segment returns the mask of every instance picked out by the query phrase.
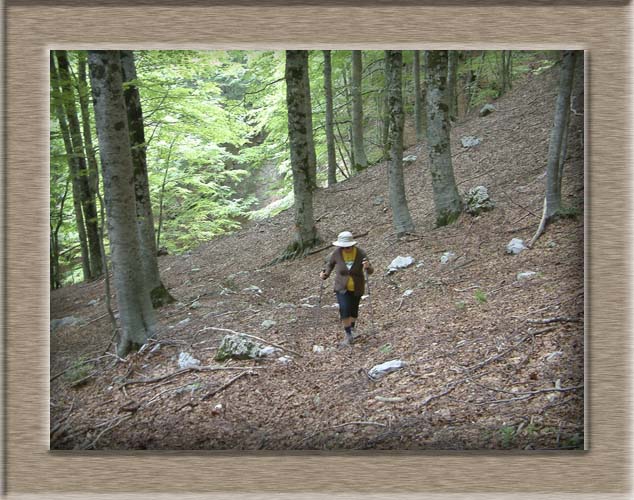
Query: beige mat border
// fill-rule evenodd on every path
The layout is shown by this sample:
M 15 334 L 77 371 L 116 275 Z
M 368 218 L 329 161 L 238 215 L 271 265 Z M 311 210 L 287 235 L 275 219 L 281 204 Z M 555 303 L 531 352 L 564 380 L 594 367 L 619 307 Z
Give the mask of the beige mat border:
M 631 490 L 627 472 L 630 465 L 627 395 L 630 340 L 627 322 L 626 216 L 629 178 L 626 167 L 629 142 L 626 93 L 630 73 L 626 62 L 631 9 L 627 6 L 587 6 L 559 6 L 415 7 L 273 7 L 79 7 L 7 6 L 6 11 L 6 175 L 4 179 L 8 206 L 5 237 L 7 294 L 5 353 L 6 410 L 4 416 L 6 439 L 5 487 L 14 498 L 67 498 L 66 492 L 77 492 L 77 498 L 117 494 L 116 498 L 172 497 L 174 493 L 216 493 L 213 498 L 326 498 L 413 498 L 424 492 L 431 498 L 555 498 L 586 492 L 588 498 L 619 498 Z M 587 182 L 586 197 L 587 285 L 586 400 L 587 409 L 586 432 L 590 452 L 511 453 L 340 453 L 332 455 L 306 454 L 146 453 L 48 452 L 48 334 L 49 312 L 48 275 L 48 48 L 96 48 L 463 48 L 574 48 L 587 50 Z

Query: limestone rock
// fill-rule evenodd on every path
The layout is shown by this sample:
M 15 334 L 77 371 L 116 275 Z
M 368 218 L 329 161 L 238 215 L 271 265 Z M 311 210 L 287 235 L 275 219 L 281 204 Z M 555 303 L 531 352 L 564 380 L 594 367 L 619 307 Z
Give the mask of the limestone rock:
M 513 238 L 509 243 L 506 248 L 506 253 L 516 255 L 520 253 L 527 248 L 525 245 L 523 240 L 517 238 Z
M 179 355 L 178 364 L 179 368 L 182 369 L 200 366 L 200 361 L 193 357 L 189 353 L 185 352 L 181 352 Z
M 404 257 L 402 256 L 397 256 L 390 264 L 388 267 L 388 273 L 393 273 L 399 269 L 403 269 L 408 267 L 412 265 L 415 261 L 413 257 L 409 256 Z
M 465 136 L 460 139 L 462 140 L 461 141 L 462 147 L 466 148 L 470 148 L 475 147 L 481 144 L 482 140 L 483 139 L 473 136 Z
M 375 366 L 369 370 L 368 374 L 371 379 L 377 380 L 390 373 L 401 369 L 405 367 L 406 363 L 399 359 L 395 359 Z
M 251 339 L 241 335 L 226 335 L 223 339 L 215 357 L 215 361 L 223 361 L 227 359 L 237 359 L 241 360 L 252 359 L 258 359 L 263 348 L 263 346 Z
M 495 207 L 495 203 L 491 199 L 485 186 L 476 186 L 468 191 L 465 197 L 465 211 L 473 216 L 478 215 L 482 212 L 491 210 Z
M 496 108 L 491 104 L 486 104 L 480 109 L 479 113 L 480 117 L 484 117 L 496 111 Z

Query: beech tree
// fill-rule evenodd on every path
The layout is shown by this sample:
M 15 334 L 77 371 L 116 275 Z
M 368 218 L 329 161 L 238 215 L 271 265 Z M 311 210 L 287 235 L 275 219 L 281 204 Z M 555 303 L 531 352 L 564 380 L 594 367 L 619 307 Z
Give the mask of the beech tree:
M 454 222 L 462 212 L 463 204 L 456 185 L 452 163 L 450 143 L 450 122 L 448 114 L 447 93 L 448 51 L 426 51 L 426 66 L 428 70 L 426 74 L 427 132 L 428 151 L 433 190 L 437 226 L 443 226 Z
M 402 90 L 402 51 L 386 51 L 386 59 L 388 70 L 388 107 L 390 115 L 390 161 L 388 165 L 389 191 L 389 196 L 393 219 L 393 224 L 398 236 L 414 231 L 414 227 L 407 204 L 403 173 L 403 140 L 404 118 Z
M 562 63 L 560 75 L 559 90 L 555 108 L 554 122 L 550 134 L 546 173 L 546 195 L 544 201 L 542 218 L 537 231 L 529 243 L 531 247 L 543 232 L 546 226 L 558 216 L 561 209 L 561 190 L 562 176 L 566 153 L 567 131 L 569 123 L 570 107 L 576 57 L 575 51 L 564 51 L 562 55 Z
M 417 143 L 423 140 L 423 123 L 422 116 L 423 112 L 421 87 L 420 76 L 421 71 L 420 58 L 420 51 L 415 49 L 414 54 L 413 70 L 415 98 L 414 101 L 414 117 Z
M 91 274 L 90 269 L 90 261 L 86 236 L 83 213 L 80 201 L 81 197 L 79 193 L 76 170 L 76 159 L 74 154 L 69 130 L 63 106 L 61 92 L 59 88 L 59 77 L 53 51 L 50 51 L 51 99 L 59 124 L 69 169 L 69 173 L 72 181 L 73 206 L 74 210 L 75 222 L 79 240 L 83 278 L 85 281 L 90 279 Z M 57 248 L 57 255 L 59 255 L 59 248 Z
M 458 59 L 459 52 L 450 50 L 448 53 L 448 62 L 447 85 L 447 96 L 449 119 L 452 120 L 456 120 L 457 96 L 457 72 L 459 57 Z
M 351 86 L 352 108 L 352 139 L 354 154 L 354 158 L 353 171 L 359 171 L 365 169 L 368 165 L 364 144 L 363 117 L 362 80 L 362 51 L 356 50 L 352 50 L 352 75 Z
M 139 236 L 141 260 L 144 270 L 144 277 L 146 281 L 146 286 L 150 291 L 153 307 L 159 307 L 175 300 L 169 293 L 161 281 L 159 272 L 154 224 L 151 202 L 147 166 L 145 135 L 140 95 L 136 83 L 137 75 L 132 51 L 121 51 L 120 57 L 123 74 L 123 80 L 125 84 L 124 94 L 127 112 L 130 141 L 134 173 L 134 181 L 136 204 L 136 219 Z
M 303 254 L 309 248 L 319 242 L 314 222 L 313 207 L 313 193 L 314 185 L 311 179 L 310 154 L 309 149 L 311 141 L 309 135 L 312 129 L 308 124 L 307 103 L 310 102 L 309 89 L 306 84 L 308 80 L 308 51 L 296 50 L 287 50 L 285 71 L 287 112 L 288 116 L 288 131 L 293 182 L 295 222 L 295 240 L 287 249 L 282 258 L 292 258 Z
M 62 95 L 64 108 L 71 138 L 75 168 L 73 172 L 82 209 L 88 245 L 90 273 L 90 279 L 98 278 L 102 273 L 102 261 L 95 193 L 91 188 L 89 174 L 86 162 L 82 134 L 75 103 L 75 95 L 71 78 L 70 64 L 66 51 L 60 50 L 56 52 L 59 69 L 59 79 Z
M 142 256 L 136 219 L 136 206 L 133 163 L 123 87 L 123 75 L 119 51 L 89 51 L 88 56 L 96 125 L 102 169 L 104 192 L 113 267 L 113 277 L 119 313 L 121 330 L 117 346 L 117 354 L 121 357 L 143 345 L 153 333 L 156 321 L 148 288 L 144 276 L 144 266 L 140 265 Z
M 337 182 L 336 173 L 337 164 L 335 146 L 334 125 L 333 127 L 334 119 L 332 87 L 332 69 L 331 54 L 329 50 L 323 50 L 324 62 L 324 83 L 325 105 L 325 124 L 326 140 L 328 160 L 327 168 L 328 178 L 328 186 L 332 186 Z

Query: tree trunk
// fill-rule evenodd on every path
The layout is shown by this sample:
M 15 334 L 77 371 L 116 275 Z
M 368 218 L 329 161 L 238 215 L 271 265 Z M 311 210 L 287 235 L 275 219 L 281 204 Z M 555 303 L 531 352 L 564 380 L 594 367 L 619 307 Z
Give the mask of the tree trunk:
M 457 78 L 458 56 L 458 51 L 448 51 L 448 64 L 447 87 L 447 97 L 449 112 L 449 120 L 456 120 L 456 105 L 457 101 L 456 97 L 457 91 Z
M 96 124 L 99 143 L 113 270 L 113 277 L 121 325 L 121 332 L 117 348 L 118 355 L 123 356 L 143 345 L 153 333 L 156 322 L 149 291 L 144 284 L 143 267 L 139 265 L 141 253 L 136 218 L 136 206 L 134 180 L 134 172 L 123 90 L 122 71 L 119 51 L 89 51 L 88 55 Z
M 74 155 L 76 159 L 80 199 L 83 210 L 89 249 L 90 269 L 90 275 L 93 279 L 98 277 L 103 273 L 102 268 L 98 221 L 95 196 L 90 187 L 90 176 L 86 164 L 86 156 L 84 152 L 82 133 L 75 103 L 75 96 L 72 85 L 70 67 L 66 51 L 56 51 L 59 68 L 59 74 L 63 98 L 63 102 L 70 132 Z
M 62 283 L 59 260 L 60 256 L 59 243 L 59 231 L 63 223 L 64 217 L 64 207 L 68 192 L 69 186 L 71 182 L 71 176 L 69 175 L 66 182 L 64 192 L 60 201 L 59 216 L 54 226 L 51 219 L 50 236 L 51 277 L 51 289 L 56 289 L 61 287 Z
M 446 51 L 428 51 L 427 96 L 427 134 L 430 168 L 432 179 L 437 226 L 443 226 L 454 222 L 462 211 L 462 202 L 455 181 L 451 158 L 450 137 L 450 123 L 448 115 L 447 94 L 448 55 Z
M 573 81 L 575 61 L 575 51 L 564 51 L 560 77 L 559 92 L 556 104 L 554 123 L 551 130 L 547 166 L 545 212 L 546 223 L 550 222 L 558 213 L 561 207 L 561 170 L 560 165 L 563 161 L 562 152 L 565 148 L 564 141 L 569 120 L 570 102 Z
M 134 174 L 134 181 L 136 204 L 136 218 L 139 235 L 141 258 L 147 288 L 150 292 L 153 306 L 158 308 L 175 300 L 169 293 L 161 281 L 159 272 L 154 224 L 148 178 L 143 116 L 139 91 L 137 85 L 128 83 L 135 81 L 137 77 L 134 59 L 132 51 L 121 51 L 120 57 L 123 74 L 123 81 L 128 84 L 124 92 L 127 113 Z
M 309 163 L 309 172 L 310 180 L 314 189 L 317 188 L 317 172 L 316 155 L 314 143 L 312 116 L 312 106 L 310 88 L 310 84 L 308 68 L 310 52 L 306 50 L 306 64 L 307 68 L 304 74 L 304 83 L 306 90 L 306 117 Z
M 344 93 L 349 126 L 348 129 L 348 140 L 349 148 L 343 145 L 347 152 L 350 163 L 350 174 L 354 175 L 355 171 L 354 167 L 355 163 L 353 135 L 352 125 L 353 121 L 352 116 L 353 114 L 351 102 L 352 98 L 350 92 L 349 84 L 346 75 L 348 68 L 346 67 L 342 75 L 344 84 Z
M 304 254 L 307 249 L 315 245 L 318 241 L 313 214 L 313 185 L 311 181 L 309 143 L 309 131 L 307 111 L 307 103 L 309 99 L 309 89 L 306 85 L 308 69 L 308 55 L 306 51 L 298 50 L 287 50 L 285 74 L 287 93 L 288 126 L 291 163 L 293 178 L 295 221 L 296 236 L 295 242 L 288 247 L 285 257 L 290 258 Z
M 386 51 L 386 59 L 388 67 L 388 107 L 390 115 L 390 160 L 388 168 L 389 192 L 390 205 L 392 211 L 394 227 L 398 236 L 414 231 L 414 227 L 407 204 L 404 181 L 402 160 L 403 154 L 403 138 L 404 120 L 402 84 L 402 51 Z
M 420 51 L 415 49 L 414 54 L 413 74 L 414 72 L 414 106 L 415 122 L 416 138 L 417 142 L 421 142 L 423 140 L 422 105 L 422 97 L 420 81 L 420 75 L 421 71 L 420 62 Z
M 332 88 L 332 75 L 331 54 L 329 50 L 323 50 L 324 60 L 324 81 L 325 103 L 326 107 L 325 112 L 325 126 L 328 160 L 328 186 L 332 186 L 337 182 L 336 175 L 337 162 L 336 158 L 334 130 L 333 124 L 334 118 Z
M 360 171 L 368 167 L 368 161 L 365 153 L 364 142 L 363 119 L 363 105 L 361 88 L 362 84 L 362 51 L 356 50 L 352 50 L 352 79 L 351 83 L 352 103 L 352 135 L 354 154 L 354 161 L 353 170 Z
M 87 79 L 87 54 L 83 51 L 79 51 L 78 58 L 78 79 L 80 108 L 81 110 L 83 135 L 89 174 L 89 187 L 91 192 L 91 196 L 95 197 L 98 189 L 99 175 L 95 151 L 92 138 L 91 124 L 90 123 L 89 89 Z
M 81 257 L 83 277 L 84 281 L 88 281 L 91 275 L 90 264 L 90 260 L 81 201 L 77 163 L 77 159 L 74 154 L 71 138 L 63 106 L 61 92 L 59 86 L 59 76 L 56 66 L 53 53 L 51 50 L 50 56 L 51 90 L 56 116 L 59 122 L 62 137 L 69 166 L 69 174 L 72 180 L 72 186 L 73 202 L 77 231 L 80 244 Z

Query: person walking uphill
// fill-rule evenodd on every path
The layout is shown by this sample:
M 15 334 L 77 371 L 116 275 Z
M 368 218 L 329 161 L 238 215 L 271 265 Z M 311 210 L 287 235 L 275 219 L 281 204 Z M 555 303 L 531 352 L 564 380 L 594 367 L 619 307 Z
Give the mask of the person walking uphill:
M 358 316 L 359 304 L 365 289 L 365 282 L 364 271 L 371 275 L 374 270 L 368 259 L 366 254 L 361 248 L 357 247 L 351 232 L 345 231 L 339 234 L 337 241 L 332 243 L 337 249 L 331 254 L 326 268 L 319 273 L 322 280 L 328 279 L 333 270 L 335 271 L 334 288 L 339 305 L 340 318 L 345 331 L 345 337 L 342 346 L 347 346 L 353 343 L 353 333 Z

